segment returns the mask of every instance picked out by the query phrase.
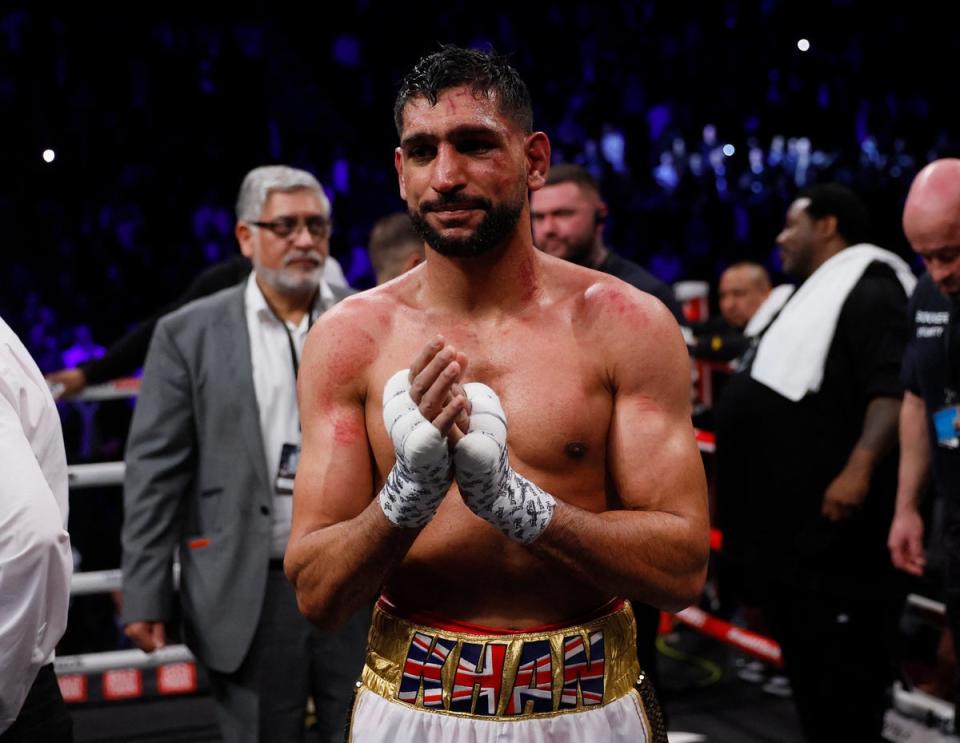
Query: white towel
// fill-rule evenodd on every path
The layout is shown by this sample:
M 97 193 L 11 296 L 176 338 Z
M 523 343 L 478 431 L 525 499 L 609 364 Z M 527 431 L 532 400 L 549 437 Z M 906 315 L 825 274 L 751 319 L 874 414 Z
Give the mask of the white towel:
M 879 261 L 892 267 L 909 297 L 917 281 L 907 263 L 893 253 L 870 244 L 859 244 L 843 250 L 826 261 L 803 283 L 761 339 L 751 371 L 752 378 L 793 401 L 799 401 L 809 392 L 816 392 L 820 389 L 826 359 L 842 307 L 852 289 L 872 262 Z
M 773 288 L 763 302 L 757 309 L 747 324 L 744 330 L 744 335 L 751 337 L 755 336 L 762 332 L 768 325 L 792 294 L 795 288 L 792 284 L 782 284 Z

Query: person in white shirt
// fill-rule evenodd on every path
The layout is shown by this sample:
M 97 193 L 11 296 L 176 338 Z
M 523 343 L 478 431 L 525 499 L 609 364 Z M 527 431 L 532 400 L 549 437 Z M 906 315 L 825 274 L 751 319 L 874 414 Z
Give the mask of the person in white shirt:
M 160 320 L 154 332 L 128 440 L 123 539 L 124 620 L 127 634 L 139 648 L 149 652 L 164 645 L 173 595 L 169 561 L 178 550 L 185 641 L 208 672 L 224 741 L 300 741 L 304 735 L 307 698 L 313 697 L 321 741 L 340 739 L 354 683 L 361 669 L 369 612 L 360 611 L 338 632 L 320 632 L 298 613 L 294 591 L 283 576 L 282 561 L 290 528 L 292 492 L 300 441 L 296 388 L 300 354 L 315 318 L 351 292 L 322 280 L 331 229 L 330 204 L 319 183 L 310 173 L 280 165 L 253 169 L 244 180 L 238 199 L 236 237 L 254 269 L 245 282 L 194 302 Z
M 66 627 L 73 562 L 69 536 L 66 530 L 68 510 L 67 467 L 60 420 L 46 382 L 29 353 L 8 325 L 0 318 L 0 742 L 37 741 L 60 743 L 72 740 L 72 722 L 66 710 L 52 667 L 54 650 Z

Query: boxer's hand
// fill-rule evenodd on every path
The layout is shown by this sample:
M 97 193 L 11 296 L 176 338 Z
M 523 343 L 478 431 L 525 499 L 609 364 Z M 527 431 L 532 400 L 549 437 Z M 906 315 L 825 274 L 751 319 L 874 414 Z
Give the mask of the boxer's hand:
M 539 537 L 547 527 L 555 509 L 555 499 L 536 485 L 514 471 L 510 465 L 507 449 L 507 429 L 505 415 L 497 395 L 486 385 L 479 383 L 469 383 L 463 386 L 471 406 L 469 433 L 461 439 L 454 449 L 455 476 L 462 496 L 470 509 L 512 539 L 523 544 L 529 544 Z
M 451 446 L 456 444 L 469 429 L 469 404 L 460 381 L 468 363 L 465 355 L 445 343 L 443 337 L 437 336 L 422 351 L 412 364 L 410 370 L 411 389 L 410 396 L 424 417 L 432 422 L 448 439 Z
M 452 464 L 447 439 L 458 418 L 467 407 L 466 397 L 452 393 L 465 365 L 465 359 L 454 350 L 443 345 L 441 338 L 427 346 L 410 370 L 400 370 L 389 379 L 384 389 L 383 406 L 384 423 L 394 445 L 396 461 L 379 496 L 379 503 L 386 517 L 397 526 L 405 528 L 420 528 L 430 521 L 452 482 Z

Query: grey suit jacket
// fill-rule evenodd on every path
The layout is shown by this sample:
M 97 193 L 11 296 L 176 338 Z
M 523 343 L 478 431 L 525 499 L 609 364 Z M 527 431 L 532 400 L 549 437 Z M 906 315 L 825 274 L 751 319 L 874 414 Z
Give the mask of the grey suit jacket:
M 174 553 L 179 547 L 181 568 L 180 591 L 188 646 L 204 665 L 227 674 L 237 669 L 248 651 L 260 615 L 269 563 L 273 483 L 267 472 L 254 385 L 244 302 L 245 283 L 191 303 L 159 321 L 147 355 L 142 383 L 127 442 L 122 541 L 123 622 L 169 620 L 173 590 L 170 567 Z M 331 286 L 338 301 L 351 291 Z

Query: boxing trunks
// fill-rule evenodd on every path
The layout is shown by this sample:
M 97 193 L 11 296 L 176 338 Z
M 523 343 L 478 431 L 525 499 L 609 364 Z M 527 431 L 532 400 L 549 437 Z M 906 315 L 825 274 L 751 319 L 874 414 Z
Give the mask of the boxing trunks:
M 346 738 L 357 743 L 430 743 L 449 740 L 459 743 L 499 743 L 503 741 L 604 741 L 666 743 L 666 734 L 652 688 L 639 667 L 635 649 L 636 626 L 629 602 L 613 601 L 585 621 L 571 626 L 553 625 L 513 631 L 446 621 L 431 615 L 402 615 L 382 597 L 374 610 L 366 658 Z

